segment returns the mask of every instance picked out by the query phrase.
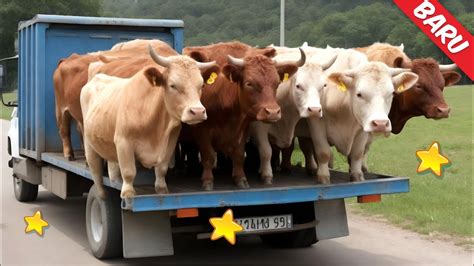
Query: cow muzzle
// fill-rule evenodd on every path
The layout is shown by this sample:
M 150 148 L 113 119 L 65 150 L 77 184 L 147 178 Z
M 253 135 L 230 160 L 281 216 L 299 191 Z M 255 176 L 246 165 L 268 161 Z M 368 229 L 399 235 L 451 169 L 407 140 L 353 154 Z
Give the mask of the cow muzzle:
M 372 120 L 370 124 L 370 131 L 374 133 L 386 133 L 391 131 L 391 127 L 390 120 L 386 119 L 375 119 L 377 120 Z
M 271 123 L 278 121 L 281 117 L 281 110 L 279 106 L 275 107 L 265 107 L 260 110 L 255 118 L 259 121 Z
M 184 123 L 192 125 L 199 123 L 207 119 L 207 115 L 206 110 L 203 106 L 197 106 L 195 107 L 188 107 L 184 110 L 181 121 Z
M 437 106 L 435 109 L 434 113 L 434 117 L 433 118 L 437 119 L 448 118 L 449 116 L 450 111 L 450 107 L 448 106 Z
M 308 116 L 306 117 L 321 117 L 323 116 L 322 109 L 321 107 L 317 107 L 313 106 L 315 107 L 309 107 L 307 108 L 307 112 Z

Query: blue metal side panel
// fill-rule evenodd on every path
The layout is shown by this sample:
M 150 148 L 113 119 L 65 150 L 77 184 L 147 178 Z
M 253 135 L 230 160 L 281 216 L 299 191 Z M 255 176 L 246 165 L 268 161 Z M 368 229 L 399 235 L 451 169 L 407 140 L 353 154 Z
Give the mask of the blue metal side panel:
M 122 207 L 126 209 L 130 209 L 135 212 L 167 210 L 186 208 L 204 208 L 261 205 L 316 201 L 354 197 L 361 195 L 382 194 L 400 193 L 409 191 L 409 182 L 408 178 L 390 178 L 390 180 L 383 178 L 356 183 L 348 183 L 329 185 L 320 185 L 297 187 L 293 187 L 290 189 L 269 189 L 220 191 L 191 193 L 176 193 L 165 195 L 150 195 L 136 196 L 132 198 L 130 206 L 126 201 L 122 201 Z
M 184 29 L 182 28 L 175 28 L 170 30 L 174 37 L 174 47 L 173 47 L 177 52 L 181 54 L 184 47 Z
M 35 49 L 36 57 L 35 55 L 36 60 L 35 75 L 36 76 L 35 83 L 36 90 L 35 105 L 40 107 L 36 109 L 36 118 L 35 116 L 36 125 L 35 127 L 36 133 L 35 137 L 36 149 L 38 151 L 36 159 L 41 161 L 40 155 L 41 155 L 40 151 L 45 151 L 45 125 L 46 117 L 45 108 L 41 108 L 46 101 L 46 92 L 47 90 L 45 86 L 46 82 L 46 78 L 39 78 L 41 77 L 45 77 L 45 68 L 46 46 L 46 30 L 47 26 L 44 24 L 35 24 L 36 30 L 36 37 L 35 41 L 36 45 Z

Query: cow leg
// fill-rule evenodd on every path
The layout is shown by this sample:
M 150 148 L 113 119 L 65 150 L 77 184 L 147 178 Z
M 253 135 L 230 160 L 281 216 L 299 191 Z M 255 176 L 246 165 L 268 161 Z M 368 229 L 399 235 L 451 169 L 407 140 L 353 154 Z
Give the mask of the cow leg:
M 164 155 L 162 159 L 158 161 L 158 163 L 155 167 L 155 191 L 159 194 L 164 194 L 169 192 L 166 182 L 166 175 L 171 162 L 174 157 L 174 153 L 176 149 L 176 146 L 179 135 L 180 127 L 170 129 L 169 137 Z
M 71 120 L 72 118 L 69 112 L 67 110 L 62 112 L 63 113 L 59 116 L 61 117 L 61 121 L 59 131 L 63 146 L 63 153 L 64 157 L 70 161 L 74 161 L 75 159 L 72 147 L 71 139 L 70 134 Z
M 273 174 L 271 164 L 272 148 L 270 144 L 268 136 L 269 124 L 266 124 L 258 122 L 253 124 L 251 130 L 257 145 L 260 158 L 259 172 L 263 181 L 265 185 L 271 185 L 273 181 Z M 233 164 L 235 167 L 234 157 L 233 159 Z M 245 175 L 242 171 L 242 175 L 245 176 Z
M 245 157 L 245 151 L 244 144 L 240 144 L 238 148 L 234 149 L 234 150 L 231 155 L 233 167 L 232 176 L 236 185 L 240 188 L 249 188 L 249 185 L 244 172 L 243 168 Z
M 104 199 L 106 198 L 106 194 L 103 183 L 103 161 L 99 154 L 95 152 L 95 150 L 89 145 L 88 145 L 86 141 L 85 146 L 85 151 L 86 159 L 88 163 L 90 170 L 94 180 L 94 184 L 96 185 L 98 192 L 100 198 Z
M 330 184 L 330 179 L 329 167 L 328 165 L 330 157 L 330 146 L 327 140 L 326 129 L 326 125 L 321 119 L 317 118 L 311 118 L 307 120 L 313 144 L 314 149 L 316 152 L 316 158 L 318 163 L 317 174 L 317 182 L 324 184 Z
M 291 144 L 290 147 L 286 148 L 282 148 L 281 151 L 282 157 L 281 164 L 280 169 L 281 167 L 281 172 L 284 173 L 290 174 L 292 169 L 291 160 L 292 153 L 294 149 L 294 139 L 293 139 Z
M 134 189 L 133 184 L 136 174 L 136 165 L 134 153 L 133 149 L 127 140 L 117 140 L 116 145 L 119 166 L 123 181 L 122 185 L 121 194 L 121 198 L 129 198 L 133 197 L 136 193 Z
M 109 178 L 111 182 L 121 182 L 122 180 L 121 173 L 120 175 L 120 170 L 119 166 L 117 162 L 107 161 L 107 166 L 108 170 Z
M 77 125 L 77 127 L 76 128 L 79 135 L 80 140 L 81 144 L 81 147 L 84 148 L 84 145 L 83 128 L 82 124 L 78 122 Z
M 203 169 L 201 178 L 202 184 L 202 188 L 207 191 L 212 191 L 214 186 L 214 179 L 212 171 L 215 164 L 217 160 L 217 155 L 213 148 L 209 138 L 211 137 L 205 135 L 201 137 L 200 134 L 195 138 L 198 140 L 198 144 L 201 158 L 201 162 Z
M 298 140 L 300 148 L 305 158 L 305 166 L 306 170 L 309 175 L 316 175 L 317 171 L 317 167 L 314 156 L 315 152 L 313 146 L 312 139 L 307 137 L 298 137 Z
M 333 169 L 334 167 L 334 154 L 331 150 L 330 155 L 330 157 L 328 165 L 330 169 Z
M 367 163 L 368 157 L 368 153 L 370 149 L 370 147 L 373 141 L 372 137 L 369 136 L 368 141 L 367 139 L 367 144 L 365 145 L 364 156 L 362 164 L 362 169 L 363 173 L 368 173 L 368 167 Z
M 361 181 L 365 180 L 364 178 L 364 174 L 362 171 L 362 166 L 364 157 L 364 153 L 368 137 L 368 133 L 362 132 L 355 137 L 353 145 L 349 155 L 350 169 L 350 177 L 351 181 Z

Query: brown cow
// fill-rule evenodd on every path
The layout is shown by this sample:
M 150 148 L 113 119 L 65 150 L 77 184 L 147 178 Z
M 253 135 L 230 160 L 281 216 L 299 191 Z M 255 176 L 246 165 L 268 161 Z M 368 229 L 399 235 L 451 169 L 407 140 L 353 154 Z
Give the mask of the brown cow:
M 193 137 L 199 147 L 203 167 L 202 180 L 203 190 L 213 190 L 213 178 L 212 169 L 216 160 L 214 151 L 219 151 L 231 157 L 233 165 L 232 175 L 237 186 L 241 188 L 249 187 L 243 168 L 245 143 L 248 135 L 249 123 L 256 120 L 270 122 L 280 120 L 281 112 L 275 98 L 276 94 L 276 89 L 285 76 L 289 78 L 297 71 L 298 67 L 303 65 L 305 61 L 305 54 L 301 51 L 302 56 L 298 62 L 279 63 L 268 57 L 275 55 L 275 50 L 271 48 L 257 49 L 238 42 L 222 43 L 201 47 L 187 47 L 184 52 L 199 61 L 207 61 L 212 60 L 225 65 L 222 69 L 222 77 L 217 78 L 213 84 L 205 84 L 201 100 L 208 113 L 208 119 L 202 123 L 192 127 L 183 127 L 183 131 L 188 131 Z M 244 57 L 238 60 L 232 56 Z
M 104 55 L 112 57 L 148 57 L 147 46 L 149 42 L 155 49 L 161 50 L 163 55 L 167 55 L 175 53 L 173 49 L 163 42 L 158 40 L 139 40 L 133 41 L 133 49 L 122 49 L 116 48 L 115 51 L 102 51 L 83 55 L 73 54 L 67 58 L 61 59 L 55 72 L 53 78 L 54 82 L 56 118 L 60 136 L 62 141 L 64 157 L 70 160 L 74 160 L 74 153 L 72 147 L 70 136 L 70 131 L 71 119 L 77 120 L 78 130 L 82 136 L 82 115 L 79 98 L 82 87 L 88 82 L 88 68 L 91 63 L 98 61 L 100 56 Z M 120 45 L 124 46 L 125 42 Z
M 412 88 L 404 93 L 395 95 L 390 109 L 389 118 L 392 124 L 392 133 L 399 134 L 409 119 L 418 116 L 424 116 L 431 119 L 440 119 L 449 117 L 450 109 L 443 96 L 444 87 L 454 85 L 461 79 L 461 75 L 454 71 L 456 64 L 446 65 L 439 65 L 437 61 L 432 58 L 421 58 L 411 60 L 403 51 L 403 45 L 399 46 L 395 46 L 385 43 L 376 43 L 370 46 L 354 49 L 367 54 L 369 61 L 378 61 L 383 62 L 391 67 L 410 68 L 412 72 L 419 76 L 418 82 Z M 305 146 L 311 147 L 311 140 L 306 138 L 299 138 L 299 143 L 303 152 L 312 150 Z M 291 153 L 285 150 L 282 161 L 282 166 L 288 167 L 290 160 Z M 369 141 L 364 154 L 366 155 L 372 141 Z M 364 160 L 363 171 L 367 172 L 366 160 Z M 305 153 L 305 157 L 311 156 Z

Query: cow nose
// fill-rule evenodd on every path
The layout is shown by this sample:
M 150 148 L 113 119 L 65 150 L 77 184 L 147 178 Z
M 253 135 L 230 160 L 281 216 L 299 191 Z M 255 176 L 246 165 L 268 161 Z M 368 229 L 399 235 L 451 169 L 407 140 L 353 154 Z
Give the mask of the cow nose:
M 437 107 L 438 115 L 436 115 L 440 118 L 447 118 L 449 115 L 450 111 L 450 107 L 441 107 L 439 106 Z
M 321 116 L 322 114 L 322 109 L 319 107 L 308 107 L 308 111 L 310 116 L 317 115 Z
M 198 116 L 206 114 L 206 109 L 203 107 L 192 107 L 194 108 L 190 108 L 189 111 L 193 116 Z
M 385 132 L 388 128 L 390 124 L 390 121 L 385 119 L 381 120 L 374 120 L 372 121 L 373 131 L 376 132 Z
M 279 108 L 264 108 L 264 109 L 268 116 L 269 115 L 279 115 L 281 113 L 281 109 Z

